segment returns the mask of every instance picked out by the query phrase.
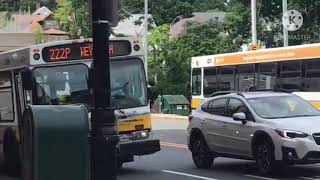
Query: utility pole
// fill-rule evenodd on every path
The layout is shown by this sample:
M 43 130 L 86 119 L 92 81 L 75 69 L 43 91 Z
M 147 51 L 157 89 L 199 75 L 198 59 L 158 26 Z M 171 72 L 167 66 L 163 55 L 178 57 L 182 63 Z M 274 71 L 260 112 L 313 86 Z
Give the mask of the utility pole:
M 144 11 L 145 9 L 144 16 L 144 39 L 145 55 L 145 68 L 147 71 L 148 67 L 148 0 L 145 0 L 144 3 Z M 146 77 L 148 74 L 149 73 L 146 73 Z
M 90 79 L 92 81 L 93 99 L 94 109 L 91 115 L 92 128 L 91 143 L 91 180 L 116 180 L 117 178 L 116 174 L 117 168 L 117 155 L 119 138 L 116 127 L 116 118 L 111 103 L 110 62 L 109 51 L 109 47 L 110 25 L 114 26 L 118 22 L 117 17 L 117 0 L 104 0 L 100 1 L 96 0 L 92 0 L 91 4 L 92 8 L 93 42 L 93 52 L 94 58 L 93 63 L 93 67 Z
M 252 21 L 252 45 L 257 45 L 257 7 L 256 0 L 251 0 L 251 15 L 252 19 L 251 17 Z
M 283 25 L 283 39 L 284 47 L 288 46 L 289 42 L 288 41 L 288 31 Z M 284 15 L 287 11 L 288 7 L 287 9 L 287 0 L 282 0 L 283 14 Z

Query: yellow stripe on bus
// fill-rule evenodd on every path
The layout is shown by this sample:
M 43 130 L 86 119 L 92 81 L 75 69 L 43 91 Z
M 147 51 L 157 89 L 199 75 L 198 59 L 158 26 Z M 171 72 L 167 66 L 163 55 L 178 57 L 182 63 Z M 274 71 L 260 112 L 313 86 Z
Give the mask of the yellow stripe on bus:
M 320 109 L 320 101 L 309 101 L 313 106 L 319 109 Z
M 201 104 L 203 100 L 204 99 L 192 99 L 192 104 L 191 105 L 192 109 L 194 109 L 198 108 Z
M 143 130 L 140 128 L 143 127 L 143 129 L 151 129 L 151 114 L 146 115 L 138 116 L 137 116 L 130 120 L 131 119 L 129 119 L 125 121 L 120 121 L 117 123 L 117 127 L 119 132 L 127 132 L 139 130 Z

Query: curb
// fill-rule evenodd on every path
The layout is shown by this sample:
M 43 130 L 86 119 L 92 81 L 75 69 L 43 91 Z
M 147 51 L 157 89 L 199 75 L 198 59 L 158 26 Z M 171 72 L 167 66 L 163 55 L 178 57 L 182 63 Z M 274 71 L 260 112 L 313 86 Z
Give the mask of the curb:
M 152 119 L 165 120 L 183 120 L 188 121 L 188 117 L 186 116 L 175 115 L 167 114 L 151 114 Z

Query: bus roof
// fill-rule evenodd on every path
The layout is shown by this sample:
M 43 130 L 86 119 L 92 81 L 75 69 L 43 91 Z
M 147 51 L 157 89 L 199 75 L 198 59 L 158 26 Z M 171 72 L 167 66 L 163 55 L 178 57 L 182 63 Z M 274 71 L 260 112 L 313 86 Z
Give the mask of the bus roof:
M 67 40 L 51 42 L 42 44 L 39 44 L 23 48 L 0 53 L 0 71 L 2 71 L 10 69 L 17 69 L 25 67 L 32 65 L 37 65 L 44 64 L 48 63 L 43 60 L 43 58 L 42 49 L 48 47 L 53 47 L 66 44 L 88 43 L 92 43 L 92 38 L 87 39 Z M 118 37 L 114 38 L 110 38 L 111 41 L 129 41 L 132 46 L 131 56 L 143 55 L 142 48 L 137 48 L 140 50 L 133 50 L 135 44 L 139 44 L 139 42 L 136 38 L 130 37 Z M 35 54 L 39 54 L 39 58 L 38 60 L 34 60 L 34 56 Z M 88 59 L 92 59 L 90 58 L 88 55 Z M 88 53 L 91 55 L 93 54 Z
M 320 43 L 316 43 L 318 44 L 313 44 L 293 46 L 288 47 L 276 48 L 264 49 L 255 51 L 241 52 L 221 54 L 205 56 L 195 57 L 192 58 L 192 68 L 194 68 L 220 66 L 230 65 L 247 64 L 257 63 L 270 62 L 285 61 L 290 60 L 309 59 L 320 58 Z

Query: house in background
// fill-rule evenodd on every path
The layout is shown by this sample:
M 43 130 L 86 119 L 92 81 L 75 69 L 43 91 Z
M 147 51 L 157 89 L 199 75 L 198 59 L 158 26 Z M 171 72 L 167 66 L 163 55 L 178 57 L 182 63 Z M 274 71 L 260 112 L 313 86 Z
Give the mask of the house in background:
M 13 23 L 15 31 L 18 32 L 20 31 L 24 32 L 28 32 L 37 33 L 39 30 L 43 31 L 45 38 L 45 42 L 50 41 L 63 40 L 68 38 L 68 33 L 60 30 L 59 27 L 58 21 L 54 18 L 54 14 L 47 8 L 46 7 L 42 7 L 38 9 L 32 14 L 28 14 L 22 15 L 18 14 L 16 15 L 12 15 L 11 19 Z
M 0 50 L 5 51 L 24 47 L 39 43 L 55 41 L 69 39 L 68 33 L 60 30 L 59 23 L 55 18 L 53 12 L 48 9 L 48 8 L 44 6 L 39 8 L 33 13 L 24 13 L 12 14 L 10 18 L 6 22 L 4 27 L 0 28 L 0 36 L 2 41 L 0 43 Z
M 223 22 L 224 21 L 226 17 L 226 13 L 224 12 L 195 12 L 194 14 L 193 12 L 193 17 L 187 18 L 180 16 L 175 19 L 171 25 L 170 30 L 170 37 L 176 37 L 184 33 L 186 31 L 184 31 L 186 26 L 189 22 L 193 22 L 204 23 L 209 21 L 212 20 Z

